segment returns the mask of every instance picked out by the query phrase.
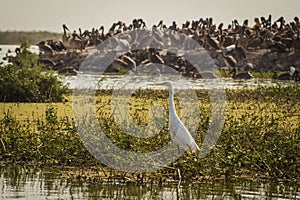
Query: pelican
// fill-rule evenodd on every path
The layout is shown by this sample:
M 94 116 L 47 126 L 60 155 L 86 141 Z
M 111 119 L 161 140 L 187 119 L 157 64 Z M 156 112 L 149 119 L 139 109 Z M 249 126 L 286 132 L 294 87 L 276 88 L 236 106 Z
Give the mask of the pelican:
M 277 71 L 272 72 L 274 73 L 272 78 L 274 79 L 281 80 L 291 80 L 292 78 L 291 73 L 290 72 L 286 72 L 282 74 L 278 75 Z
M 294 81 L 300 81 L 300 76 L 299 71 L 297 68 L 294 72 L 292 77 Z
M 254 18 L 255 26 L 254 24 L 254 29 L 256 29 L 260 30 L 261 28 L 261 24 L 258 18 Z
M 232 56 L 223 54 L 224 61 L 227 67 L 230 68 L 236 68 L 237 64 L 237 63 L 236 59 Z
M 294 51 L 298 52 L 300 49 L 300 35 L 299 37 L 300 33 L 298 32 L 300 32 L 298 29 L 297 31 L 297 35 L 295 41 L 294 39 L 293 48 L 294 46 Z
M 69 32 L 69 30 L 65 24 L 63 24 L 63 28 L 64 32 L 62 38 L 64 47 L 66 47 L 68 49 L 76 49 L 83 50 L 85 48 L 84 43 L 81 37 L 74 31 L 72 35 L 72 37 L 71 39 L 69 35 L 68 37 L 66 33 L 67 29 Z
M 256 49 L 254 48 L 259 48 L 260 46 L 261 45 L 262 45 L 264 41 L 262 37 L 260 36 L 253 38 L 250 40 L 249 41 L 248 48 L 252 48 Z
M 235 67 L 230 73 L 234 73 L 233 74 L 232 78 L 235 79 L 252 79 L 253 77 L 251 73 L 247 71 L 247 72 L 238 73 L 237 75 L 237 71 Z
M 127 71 L 129 68 L 129 67 L 128 63 L 123 60 L 119 58 L 116 58 L 112 63 L 112 67 L 117 70 L 119 70 L 117 71 L 123 70 Z
M 234 50 L 234 54 L 237 59 L 242 60 L 246 58 L 246 50 L 241 46 L 236 46 Z
M 83 40 L 74 32 L 72 35 L 72 38 L 68 40 L 67 46 L 66 47 L 70 49 L 77 49 L 81 50 L 85 49 Z
M 176 111 L 174 100 L 174 90 L 173 85 L 171 81 L 165 81 L 163 82 L 155 83 L 152 85 L 159 85 L 168 87 L 169 91 L 169 129 L 171 138 L 174 143 L 181 147 L 185 149 L 188 153 L 199 152 L 200 150 L 199 146 L 196 143 L 194 139 L 177 114 Z
M 205 42 L 206 46 L 210 47 L 214 50 L 220 50 L 220 45 L 219 41 L 213 38 L 212 39 L 208 33 L 206 36 L 206 38 Z
M 51 69 L 55 64 L 56 63 L 52 60 L 47 58 L 41 58 L 38 60 L 38 64 L 42 64 L 49 69 Z
M 272 78 L 274 79 L 281 80 L 291 80 L 296 78 L 294 77 L 298 75 L 298 70 L 296 69 L 292 66 L 291 66 L 289 71 L 281 74 L 279 76 L 275 70 Z
M 155 49 L 151 48 L 149 48 L 148 60 L 152 63 L 155 63 L 164 64 L 164 62 L 163 58 L 161 58 L 159 54 Z
M 61 75 L 70 76 L 72 76 L 77 75 L 77 71 L 72 67 L 63 67 L 65 68 L 61 68 L 57 70 L 57 73 Z
M 136 69 L 136 62 L 130 57 L 124 54 L 120 58 L 116 58 L 112 63 L 112 67 L 117 70 L 120 71 L 120 70 L 124 70 L 126 71 L 131 70 L 135 71 Z
M 135 60 L 134 60 L 130 57 L 126 55 L 124 55 L 120 58 L 122 58 L 122 60 L 126 62 L 127 63 L 128 63 L 129 68 L 135 70 L 136 70 L 136 64 Z
M 254 68 L 253 64 L 249 62 L 247 62 L 245 67 L 244 70 L 247 71 L 255 69 Z
M 248 39 L 244 34 L 246 27 L 244 26 L 243 25 L 241 29 L 242 29 L 240 34 L 238 36 L 237 34 L 236 45 L 245 48 L 243 49 L 248 49 L 248 43 L 249 43 Z
M 46 43 L 45 41 L 42 41 L 36 45 L 38 46 L 40 51 L 43 52 L 44 52 L 45 55 L 48 56 L 52 57 L 54 53 L 54 51 L 51 46 Z
M 68 27 L 64 24 L 63 25 L 63 30 L 64 32 L 62 38 L 63 43 L 65 47 L 68 47 L 69 46 L 68 41 L 69 43 L 70 36 L 67 36 L 67 31 L 69 31 Z

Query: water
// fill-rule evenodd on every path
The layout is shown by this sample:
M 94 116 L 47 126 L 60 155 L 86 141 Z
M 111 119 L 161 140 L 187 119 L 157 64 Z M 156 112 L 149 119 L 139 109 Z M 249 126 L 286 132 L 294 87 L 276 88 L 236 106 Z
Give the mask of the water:
M 7 61 L 4 61 L 3 58 L 4 57 L 5 57 L 7 52 L 10 50 L 12 52 L 8 54 L 14 56 L 16 55 L 15 50 L 17 47 L 21 47 L 18 45 L 0 45 L 0 47 L 2 50 L 0 52 L 0 62 L 3 62 L 5 64 L 7 64 Z M 31 45 L 29 49 L 30 52 L 38 54 L 39 53 L 39 49 L 38 46 L 34 45 Z
M 85 179 L 69 178 L 55 170 L 51 172 L 46 170 L 36 169 L 27 169 L 19 167 L 2 167 L 0 170 L 0 199 L 19 199 L 23 200 L 28 199 L 79 199 L 83 200 L 88 199 L 174 199 L 300 199 L 300 189 L 299 185 L 290 183 L 265 181 L 255 181 L 243 180 L 227 182 L 223 181 L 213 182 L 206 182 L 194 184 L 165 184 L 162 186 L 154 184 L 117 183 L 110 183 Z
M 68 76 L 63 79 L 64 83 L 72 89 L 79 88 L 94 88 L 96 87 L 102 89 L 112 89 L 116 87 L 124 86 L 128 88 L 136 89 L 141 88 L 149 88 L 149 84 L 158 81 L 163 80 L 164 77 L 154 76 L 139 76 L 131 75 L 127 74 L 122 76 L 118 75 L 101 75 L 83 74 L 79 73 L 78 77 L 72 76 Z M 234 80 L 230 78 L 224 78 L 216 80 L 207 80 L 199 79 L 195 80 L 182 77 L 178 80 L 178 76 L 168 76 L 167 79 L 172 79 L 175 83 L 175 87 L 178 88 L 185 89 L 183 88 L 194 89 L 220 88 L 223 89 L 228 88 L 230 89 L 247 87 L 245 88 L 253 88 L 263 86 L 270 86 L 279 84 L 283 85 L 288 84 L 292 84 L 292 81 L 288 82 L 287 81 L 279 82 L 277 81 L 275 82 L 269 79 L 253 79 L 245 81 L 238 80 Z M 7 62 L 2 60 L 8 50 L 12 52 L 8 55 L 15 55 L 14 51 L 16 47 L 19 47 L 19 45 L 0 45 L 1 50 L 0 53 L 0 61 L 7 65 Z M 33 45 L 28 49 L 34 53 L 39 53 L 39 49 L 38 46 Z M 98 81 L 103 79 L 104 79 L 99 86 Z
M 195 79 L 187 78 L 180 76 L 169 76 L 165 77 L 155 76 L 146 76 L 124 75 L 100 75 L 80 74 L 76 76 L 71 76 L 65 77 L 64 82 L 69 88 L 74 89 L 94 88 L 105 89 L 125 88 L 138 89 L 155 88 L 152 86 L 151 88 L 150 84 L 161 81 L 166 80 L 170 80 L 174 82 L 175 88 L 180 89 L 211 89 L 215 88 L 224 89 L 253 88 L 262 87 L 268 87 L 278 85 L 286 85 L 293 84 L 293 81 L 276 81 L 269 79 L 262 79 L 240 80 L 234 80 L 230 78 L 210 79 Z M 154 87 L 157 88 L 157 86 Z

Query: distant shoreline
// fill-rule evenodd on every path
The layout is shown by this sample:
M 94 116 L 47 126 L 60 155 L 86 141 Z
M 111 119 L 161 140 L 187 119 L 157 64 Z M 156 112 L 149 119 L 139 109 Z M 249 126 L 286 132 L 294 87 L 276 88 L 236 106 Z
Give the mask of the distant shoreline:
M 17 45 L 24 41 L 31 45 L 35 45 L 41 41 L 44 40 L 55 40 L 57 41 L 61 39 L 62 37 L 62 33 L 51 32 L 47 31 L 0 31 L 0 44 L 5 45 Z

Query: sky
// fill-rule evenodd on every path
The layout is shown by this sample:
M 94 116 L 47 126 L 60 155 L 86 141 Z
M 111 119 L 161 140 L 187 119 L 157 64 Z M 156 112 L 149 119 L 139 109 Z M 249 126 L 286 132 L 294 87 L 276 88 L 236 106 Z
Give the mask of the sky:
M 222 22 L 227 26 L 232 20 L 237 19 L 241 24 L 244 19 L 249 19 L 250 25 L 253 24 L 254 17 L 258 17 L 272 15 L 274 20 L 278 19 L 280 16 L 284 16 L 287 22 L 292 21 L 294 17 L 300 15 L 300 0 L 209 0 L 185 0 L 181 1 L 169 0 L 104 0 L 14 0 L 0 0 L 0 31 L 12 30 L 21 31 L 45 31 L 62 32 L 62 24 L 66 24 L 71 30 L 78 30 L 78 28 L 91 30 L 93 27 L 98 28 L 103 25 L 106 30 L 115 22 L 120 20 L 128 24 L 135 18 L 143 18 L 149 27 L 157 23 L 162 19 L 169 26 L 174 21 L 181 25 L 187 20 L 197 20 L 200 18 L 213 17 L 214 23 L 218 24 Z

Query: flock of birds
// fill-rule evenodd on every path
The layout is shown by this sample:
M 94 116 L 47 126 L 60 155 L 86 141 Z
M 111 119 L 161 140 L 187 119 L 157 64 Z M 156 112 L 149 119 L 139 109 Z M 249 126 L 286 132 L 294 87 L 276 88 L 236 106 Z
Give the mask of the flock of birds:
M 156 63 L 167 65 L 186 76 L 197 78 L 217 78 L 212 72 L 205 72 L 205 77 L 182 56 L 176 55 L 169 52 L 164 53 L 161 51 L 166 44 L 172 46 L 182 46 L 186 49 L 192 49 L 196 47 L 192 43 L 188 43 L 186 38 L 192 39 L 203 48 L 215 59 L 220 56 L 222 62 L 217 63 L 219 68 L 229 70 L 235 79 L 250 79 L 253 77 L 250 72 L 254 66 L 247 59 L 247 53 L 257 51 L 263 53 L 269 52 L 288 53 L 295 53 L 300 52 L 300 22 L 298 17 L 294 17 L 292 22 L 287 23 L 283 17 L 273 21 L 271 14 L 267 17 L 254 18 L 254 26 L 250 26 L 247 18 L 241 25 L 237 20 L 233 20 L 226 28 L 222 22 L 218 25 L 214 24 L 212 18 L 200 18 L 199 20 L 187 21 L 180 26 L 173 22 L 169 27 L 161 21 L 149 29 L 146 24 L 142 19 L 135 19 L 128 25 L 121 21 L 115 23 L 105 32 L 104 27 L 96 28 L 89 30 L 82 31 L 81 29 L 72 31 L 63 23 L 63 31 L 62 40 L 58 41 L 49 40 L 41 41 L 38 45 L 42 54 L 40 56 L 40 62 L 44 64 L 49 68 L 59 70 L 69 68 L 70 64 L 62 55 L 67 53 L 72 54 L 83 55 L 91 49 L 96 49 L 98 45 L 102 44 L 109 39 L 111 48 L 121 47 L 126 53 L 121 55 L 112 62 L 108 70 L 110 72 L 118 72 L 121 70 L 131 70 L 142 64 Z M 299 80 L 299 66 L 293 66 L 293 70 L 287 71 L 285 75 L 277 75 L 274 71 L 274 78 L 282 80 Z M 75 66 L 71 66 L 75 75 L 77 73 L 73 70 L 78 70 L 80 62 Z M 132 30 L 146 30 L 139 35 Z M 115 39 L 118 34 L 122 35 L 121 39 Z M 145 44 L 149 46 L 145 49 Z

